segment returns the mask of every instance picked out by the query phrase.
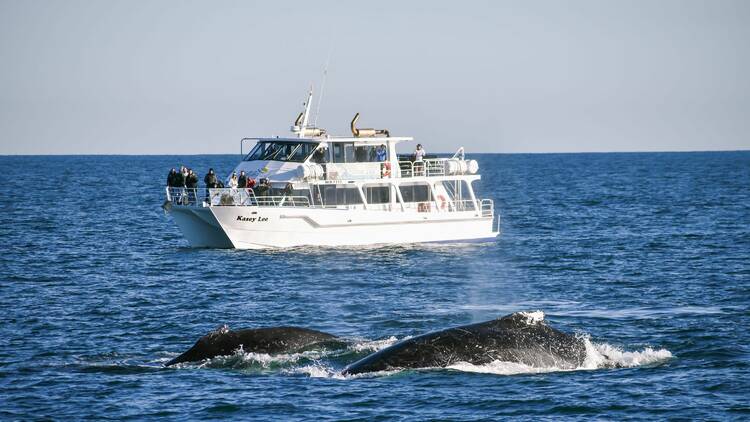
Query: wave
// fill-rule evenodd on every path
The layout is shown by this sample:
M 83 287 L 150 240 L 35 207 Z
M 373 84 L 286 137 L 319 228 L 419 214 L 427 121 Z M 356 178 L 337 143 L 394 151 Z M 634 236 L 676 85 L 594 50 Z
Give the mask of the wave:
M 237 351 L 233 355 L 216 357 L 199 363 L 180 363 L 177 368 L 229 368 L 252 372 L 278 372 L 291 375 L 302 375 L 314 378 L 349 379 L 377 377 L 393 375 L 408 370 L 400 369 L 352 375 L 342 375 L 342 366 L 362 357 L 362 353 L 374 353 L 401 341 L 394 336 L 378 340 L 352 339 L 342 348 L 325 348 L 294 353 L 280 354 L 271 354 Z M 515 362 L 499 361 L 478 365 L 467 362 L 457 362 L 445 368 L 423 368 L 416 371 L 438 371 L 442 370 L 503 375 L 531 374 L 634 367 L 656 365 L 666 362 L 674 357 L 669 350 L 648 347 L 637 351 L 627 351 L 607 343 L 593 343 L 587 333 L 579 335 L 585 346 L 586 355 L 582 364 L 576 368 L 562 363 L 545 367 L 533 366 Z M 544 313 L 540 311 L 523 313 L 527 324 L 537 324 L 544 320 Z
M 589 338 L 583 338 L 586 349 L 586 356 L 583 362 L 579 367 L 573 368 L 562 366 L 536 367 L 514 362 L 496 361 L 482 365 L 476 365 L 466 362 L 459 362 L 446 368 L 463 372 L 484 373 L 502 375 L 535 374 L 542 373 L 605 369 L 610 368 L 629 368 L 661 364 L 673 358 L 672 353 L 665 349 L 655 349 L 648 347 L 640 351 L 626 351 L 606 343 L 592 343 Z

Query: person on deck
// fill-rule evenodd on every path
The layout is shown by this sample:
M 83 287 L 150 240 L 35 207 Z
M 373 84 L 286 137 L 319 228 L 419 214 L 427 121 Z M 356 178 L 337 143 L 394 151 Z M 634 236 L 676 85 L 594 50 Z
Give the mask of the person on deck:
M 426 155 L 426 151 L 423 149 L 421 144 L 418 144 L 414 153 L 414 171 L 415 175 L 424 175 L 424 164 L 423 160 L 425 155 Z
M 241 170 L 239 175 L 237 183 L 239 188 L 243 188 L 247 187 L 248 178 L 247 177 L 244 171 L 245 170 Z
M 426 155 L 426 151 L 423 149 L 421 144 L 417 144 L 416 150 L 415 150 L 414 154 L 415 162 L 422 162 L 425 155 Z
M 197 174 L 194 173 L 192 169 L 187 169 L 188 174 L 185 180 L 185 186 L 188 191 L 188 202 L 194 202 L 196 198 L 197 194 L 198 178 Z
M 376 150 L 376 157 L 377 161 L 381 162 L 386 161 L 387 155 L 387 150 L 385 145 L 381 144 Z
M 312 157 L 312 161 L 315 163 L 320 164 L 325 164 L 327 160 L 326 159 L 326 150 L 324 147 L 320 146 L 314 152 Z
M 172 168 L 169 173 L 167 179 L 167 186 L 171 188 L 176 187 L 175 182 L 175 177 L 177 173 L 176 169 Z
M 210 194 L 208 189 L 213 189 L 218 187 L 218 180 L 214 171 L 211 167 L 208 172 L 204 178 L 204 182 L 207 188 L 206 193 L 206 201 L 209 201 Z
M 230 178 L 229 179 L 229 187 L 235 189 L 238 187 L 238 180 L 236 172 L 233 172 Z

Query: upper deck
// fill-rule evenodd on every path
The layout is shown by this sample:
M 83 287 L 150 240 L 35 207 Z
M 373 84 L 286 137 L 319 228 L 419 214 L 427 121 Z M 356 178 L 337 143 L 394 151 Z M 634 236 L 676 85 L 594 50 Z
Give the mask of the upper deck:
M 233 171 L 239 176 L 242 171 L 247 177 L 264 181 L 277 188 L 291 182 L 295 185 L 349 183 L 357 181 L 376 182 L 383 179 L 424 178 L 449 178 L 470 181 L 479 179 L 477 161 L 465 159 L 462 146 L 452 157 L 444 158 L 425 156 L 398 155 L 396 147 L 399 143 L 414 141 L 413 137 L 391 136 L 388 129 L 359 128 L 356 124 L 359 118 L 358 112 L 351 121 L 351 136 L 333 136 L 324 129 L 308 124 L 312 94 L 311 90 L 303 112 L 299 114 L 291 129 L 293 136 L 281 137 L 248 137 L 241 140 L 240 150 L 243 158 Z M 253 148 L 248 148 L 250 142 L 254 143 Z

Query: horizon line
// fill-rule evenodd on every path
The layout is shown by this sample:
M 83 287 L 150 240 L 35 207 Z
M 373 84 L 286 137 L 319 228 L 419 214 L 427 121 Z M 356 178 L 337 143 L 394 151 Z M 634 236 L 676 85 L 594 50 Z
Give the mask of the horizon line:
M 750 147 L 746 149 L 725 149 L 703 150 L 652 150 L 642 151 L 634 150 L 612 151 L 562 151 L 540 152 L 470 152 L 465 154 L 520 155 L 534 155 L 553 154 L 562 155 L 585 154 L 622 154 L 675 153 L 719 153 L 742 152 L 750 152 Z M 49 157 L 58 156 L 62 157 L 67 156 L 151 156 L 155 157 L 162 156 L 187 156 L 210 155 L 220 156 L 221 155 L 246 155 L 238 153 L 187 153 L 183 154 L 167 153 L 58 153 L 38 154 L 12 153 L 10 154 L 0 154 L 0 157 Z M 433 155 L 441 155 L 452 154 L 451 152 L 438 152 Z

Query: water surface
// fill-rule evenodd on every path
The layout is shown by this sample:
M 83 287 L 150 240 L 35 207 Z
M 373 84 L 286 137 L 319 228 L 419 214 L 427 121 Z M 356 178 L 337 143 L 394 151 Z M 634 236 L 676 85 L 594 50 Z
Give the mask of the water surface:
M 0 204 L 0 331 L 0 418 L 13 419 L 149 418 L 356 419 L 444 419 L 597 417 L 742 419 L 750 417 L 750 345 L 750 152 L 726 153 L 476 155 L 483 178 L 478 187 L 480 196 L 492 198 L 501 216 L 502 235 L 495 241 L 476 245 L 432 245 L 374 248 L 302 248 L 285 251 L 243 251 L 188 248 L 170 217 L 160 210 L 167 169 L 184 163 L 203 175 L 210 165 L 225 175 L 236 163 L 238 156 L 122 156 L 0 157 L 6 179 Z M 590 336 L 593 346 L 614 356 L 620 367 L 599 366 L 573 371 L 538 371 L 502 363 L 478 367 L 460 365 L 447 370 L 407 371 L 344 379 L 337 373 L 350 361 L 406 337 L 445 327 L 495 318 L 514 311 L 539 309 L 554 327 Z M 244 354 L 177 368 L 163 368 L 161 364 L 191 346 L 198 337 L 224 323 L 234 328 L 296 324 L 345 336 L 353 341 L 350 349 L 281 356 Z

